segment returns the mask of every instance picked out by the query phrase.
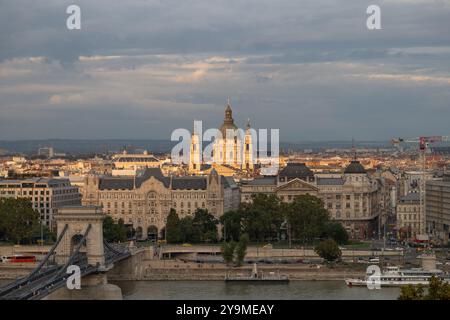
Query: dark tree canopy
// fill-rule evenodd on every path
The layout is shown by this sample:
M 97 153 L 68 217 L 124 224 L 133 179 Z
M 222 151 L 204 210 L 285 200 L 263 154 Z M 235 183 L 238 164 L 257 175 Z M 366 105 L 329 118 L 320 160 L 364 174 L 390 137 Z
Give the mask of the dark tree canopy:
M 397 300 L 450 300 L 450 284 L 445 282 L 441 279 L 434 276 L 432 276 L 429 282 L 428 294 L 425 294 L 424 286 L 420 285 L 415 286 L 413 285 L 408 285 L 401 288 L 401 293 Z
M 332 221 L 329 221 L 329 222 L 325 224 L 324 229 L 323 237 L 326 238 L 330 238 L 334 240 L 339 244 L 346 244 L 348 241 L 348 234 L 344 227 L 343 227 L 341 223 Z
M 177 243 L 181 241 L 182 241 L 181 232 L 181 227 L 180 220 L 175 210 L 171 209 L 167 218 L 166 227 L 166 239 L 168 243 Z
M 341 251 L 338 245 L 335 241 L 331 239 L 327 239 L 327 240 L 322 241 L 316 245 L 315 249 L 314 249 L 317 254 L 324 259 L 328 261 L 333 261 L 341 257 Z
M 103 233 L 104 239 L 108 242 L 123 242 L 127 240 L 127 229 L 122 219 L 118 219 L 117 224 L 110 216 L 106 216 L 103 222 Z
M 0 201 L 0 235 L 6 240 L 12 241 L 16 243 L 29 242 L 39 234 L 40 227 L 39 218 L 39 213 L 33 210 L 31 202 L 27 199 L 1 198 Z

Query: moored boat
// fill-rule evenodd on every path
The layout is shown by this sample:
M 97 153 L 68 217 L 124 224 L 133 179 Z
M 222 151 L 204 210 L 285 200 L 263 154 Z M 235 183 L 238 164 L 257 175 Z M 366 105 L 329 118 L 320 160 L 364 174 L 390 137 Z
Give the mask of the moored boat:
M 423 267 L 421 268 L 402 269 L 397 266 L 390 266 L 378 274 L 374 272 L 375 268 L 368 269 L 366 276 L 363 278 L 348 278 L 344 280 L 348 287 L 356 286 L 366 286 L 370 288 L 389 287 L 387 286 L 395 287 L 407 285 L 419 285 L 427 286 L 432 276 L 433 276 L 445 282 L 450 283 L 450 275 L 449 275 L 443 271 L 436 268 L 435 259 L 434 255 L 425 255 L 422 257 L 423 261 Z
M 277 283 L 285 283 L 289 282 L 289 278 L 287 275 L 283 275 L 278 272 L 276 274 L 275 272 L 263 273 L 258 272 L 256 262 L 250 275 L 231 275 L 227 274 L 225 277 L 225 282 L 263 282 L 268 283 L 266 282 Z

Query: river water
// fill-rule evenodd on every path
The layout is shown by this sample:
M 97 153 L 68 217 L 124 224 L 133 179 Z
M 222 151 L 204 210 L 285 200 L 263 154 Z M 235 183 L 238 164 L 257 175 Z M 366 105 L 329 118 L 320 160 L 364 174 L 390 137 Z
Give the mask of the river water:
M 255 284 L 243 283 L 226 283 L 223 281 L 121 281 L 113 283 L 121 287 L 123 295 L 125 300 L 131 300 L 135 299 L 144 300 L 153 300 L 157 299 L 168 300 L 172 299 L 177 300 L 210 300 L 219 299 L 223 300 L 234 299 L 250 300 L 254 299 L 297 300 L 323 299 L 338 300 L 395 300 L 399 296 L 400 288 L 383 288 L 379 290 L 370 290 L 365 287 L 354 287 L 350 288 L 345 285 L 344 281 L 292 281 L 287 284 L 265 284 L 259 283 Z

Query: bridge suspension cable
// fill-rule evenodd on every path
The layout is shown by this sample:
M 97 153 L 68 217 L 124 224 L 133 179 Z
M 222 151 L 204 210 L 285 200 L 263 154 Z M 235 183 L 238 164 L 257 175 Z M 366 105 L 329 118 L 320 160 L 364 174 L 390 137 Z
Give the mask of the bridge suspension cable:
M 56 242 L 53 245 L 45 257 L 29 275 L 25 277 L 19 279 L 1 288 L 0 289 L 0 298 L 5 295 L 14 290 L 41 277 L 46 275 L 51 272 L 53 272 L 56 267 L 52 268 L 46 269 L 42 272 L 43 267 L 46 265 L 50 258 L 54 255 L 55 251 L 68 229 L 68 225 L 66 224 L 63 230 L 58 237 Z

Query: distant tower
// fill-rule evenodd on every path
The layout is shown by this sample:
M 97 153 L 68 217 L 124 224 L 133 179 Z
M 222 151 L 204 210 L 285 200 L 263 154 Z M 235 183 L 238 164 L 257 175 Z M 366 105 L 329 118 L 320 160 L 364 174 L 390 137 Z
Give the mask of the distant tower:
M 201 151 L 199 137 L 197 133 L 194 128 L 192 135 L 191 136 L 190 154 L 189 165 L 189 172 L 195 174 L 199 173 L 200 172 L 201 162 Z
M 239 155 L 239 151 L 241 146 L 240 142 L 241 142 L 237 135 L 238 127 L 234 124 L 234 120 L 232 115 L 232 111 L 229 98 L 227 104 L 225 111 L 225 115 L 223 123 L 219 129 L 221 133 L 222 137 L 214 143 L 214 158 L 213 162 L 217 164 L 225 164 L 230 165 L 237 168 L 240 168 L 240 164 L 238 159 Z M 231 132 L 231 137 L 227 136 L 227 132 Z
M 244 140 L 244 159 L 242 166 L 242 170 L 246 170 L 249 171 L 254 169 L 253 162 L 253 145 L 251 131 L 250 119 L 248 119 L 246 127 L 246 130 Z

